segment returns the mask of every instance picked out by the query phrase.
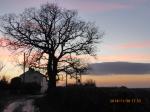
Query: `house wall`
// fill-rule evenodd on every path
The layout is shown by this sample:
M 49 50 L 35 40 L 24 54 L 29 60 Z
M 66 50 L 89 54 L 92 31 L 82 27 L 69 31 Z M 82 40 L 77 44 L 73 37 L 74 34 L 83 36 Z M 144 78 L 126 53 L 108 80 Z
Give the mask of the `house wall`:
M 41 85 L 41 93 L 43 93 L 47 90 L 48 86 L 48 83 L 46 77 L 42 76 L 39 72 L 33 72 L 29 71 L 24 74 L 26 75 L 22 75 L 20 76 L 22 80 L 26 83 L 30 83 L 35 82 L 40 85 Z
M 35 82 L 41 85 L 41 82 L 43 78 L 42 76 L 37 74 L 38 73 L 31 73 L 33 74 L 26 73 L 23 77 L 23 81 L 27 83 L 34 82 Z
M 46 91 L 48 88 L 48 82 L 46 78 L 47 77 L 43 77 L 43 78 L 41 82 L 41 93 L 47 92 Z

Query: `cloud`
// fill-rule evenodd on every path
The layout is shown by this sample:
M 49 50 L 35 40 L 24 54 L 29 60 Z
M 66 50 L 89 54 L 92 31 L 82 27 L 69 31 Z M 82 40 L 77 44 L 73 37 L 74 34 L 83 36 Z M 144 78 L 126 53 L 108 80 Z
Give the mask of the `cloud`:
M 110 11 L 114 10 L 127 9 L 131 8 L 131 5 L 129 4 L 113 2 L 105 2 L 97 1 L 93 0 L 95 1 L 89 0 L 91 1 L 87 0 L 86 2 L 84 1 L 72 2 L 74 3 L 68 2 L 70 3 L 70 7 L 68 3 L 67 8 L 76 9 L 81 10 L 79 11 L 90 12 L 103 12 Z
M 109 74 L 150 74 L 150 63 L 137 63 L 121 62 L 105 62 L 103 63 L 98 63 L 92 64 L 88 67 L 90 68 L 89 73 L 92 74 L 102 75 Z
M 61 6 L 68 9 L 76 9 L 80 11 L 87 12 L 104 12 L 116 10 L 129 9 L 130 9 L 143 4 L 147 2 L 149 0 L 126 0 L 122 1 L 106 0 L 3 0 L 1 4 L 0 3 L 1 14 L 3 11 L 8 12 L 12 12 L 10 11 L 16 12 L 21 11 L 25 8 L 32 7 L 38 7 L 42 4 L 49 2 L 50 3 L 56 3 Z M 9 7 L 9 9 L 7 8 L 5 7 Z
M 62 4 L 61 5 L 63 4 L 66 8 L 72 9 L 76 9 L 80 11 L 87 12 L 105 12 L 117 10 L 124 10 L 124 9 L 126 10 L 135 8 L 140 6 L 146 3 L 147 3 L 148 0 L 128 0 L 122 1 L 106 0 L 64 0 Z M 58 0 L 60 1 L 62 0 Z
M 144 3 L 150 0 L 128 0 L 133 3 L 138 3 L 139 4 Z

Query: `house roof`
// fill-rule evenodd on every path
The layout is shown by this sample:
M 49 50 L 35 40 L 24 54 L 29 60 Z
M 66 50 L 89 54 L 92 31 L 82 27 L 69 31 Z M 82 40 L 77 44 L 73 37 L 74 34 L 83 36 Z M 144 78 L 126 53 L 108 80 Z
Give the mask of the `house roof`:
M 19 76 L 21 77 L 27 74 L 30 74 L 35 73 L 39 75 L 41 75 L 41 76 L 46 78 L 46 76 L 41 73 L 40 72 L 35 70 L 36 69 L 30 68 L 29 69 L 29 70 Z

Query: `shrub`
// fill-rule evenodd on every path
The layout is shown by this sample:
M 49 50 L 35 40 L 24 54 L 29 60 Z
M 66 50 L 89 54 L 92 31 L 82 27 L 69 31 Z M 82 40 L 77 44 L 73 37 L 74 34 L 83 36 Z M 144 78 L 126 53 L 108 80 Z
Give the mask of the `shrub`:
M 72 88 L 77 88 L 90 87 L 96 87 L 96 84 L 94 80 L 90 79 L 88 81 L 87 79 L 84 83 L 78 84 L 68 84 L 67 87 Z
M 8 89 L 9 85 L 7 78 L 4 76 L 0 79 L 0 90 L 4 90 Z
M 84 86 L 92 87 L 96 87 L 96 84 L 94 80 L 90 79 L 88 80 L 86 80 L 84 84 Z

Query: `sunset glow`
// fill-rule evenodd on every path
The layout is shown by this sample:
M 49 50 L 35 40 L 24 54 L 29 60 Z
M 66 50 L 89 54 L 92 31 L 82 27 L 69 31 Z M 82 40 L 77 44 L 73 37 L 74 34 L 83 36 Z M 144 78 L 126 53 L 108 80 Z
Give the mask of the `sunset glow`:
M 123 86 L 131 88 L 149 88 L 150 82 L 149 83 L 150 78 L 150 74 L 148 75 L 143 75 L 145 74 L 139 75 L 135 75 L 137 74 L 133 75 L 133 73 L 131 76 L 130 74 L 124 75 L 98 75 L 100 76 L 96 75 L 90 74 L 92 75 L 83 75 L 82 77 L 82 81 L 83 83 L 87 81 L 87 80 L 91 80 L 95 81 L 97 86 L 100 87 L 119 87 Z M 75 79 L 72 79 L 68 78 L 68 83 L 75 83 Z M 59 81 L 58 85 L 62 85 L 65 86 L 65 80 L 63 81 Z

